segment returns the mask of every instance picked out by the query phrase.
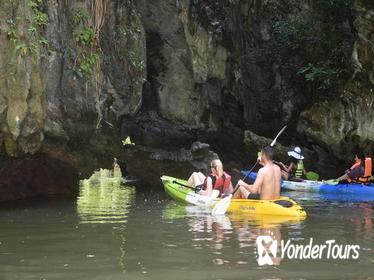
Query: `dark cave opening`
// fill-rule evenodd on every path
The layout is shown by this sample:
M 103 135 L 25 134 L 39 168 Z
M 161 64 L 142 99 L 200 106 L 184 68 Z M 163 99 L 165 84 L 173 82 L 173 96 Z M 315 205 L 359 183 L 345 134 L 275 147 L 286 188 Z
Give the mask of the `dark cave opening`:
M 162 39 L 159 33 L 152 31 L 146 31 L 146 46 L 147 68 L 147 80 L 144 85 L 143 90 L 143 104 L 142 111 L 148 111 L 157 108 L 157 93 L 159 89 L 160 85 L 157 78 L 164 72 L 166 68 L 162 53 L 163 45 Z

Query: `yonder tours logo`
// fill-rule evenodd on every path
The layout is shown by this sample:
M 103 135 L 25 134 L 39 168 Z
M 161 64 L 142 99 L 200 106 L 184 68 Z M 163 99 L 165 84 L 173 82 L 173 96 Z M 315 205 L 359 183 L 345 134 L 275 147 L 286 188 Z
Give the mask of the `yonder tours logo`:
M 313 238 L 310 238 L 308 244 L 296 244 L 289 240 L 286 243 L 284 240 L 278 241 L 268 235 L 257 236 L 256 242 L 258 257 L 257 261 L 260 266 L 265 265 L 273 265 L 275 259 L 279 257 L 282 259 L 313 260 L 320 259 L 332 259 L 339 260 L 358 259 L 360 254 L 360 245 L 341 244 L 337 244 L 335 240 L 327 240 L 321 244 L 315 244 Z

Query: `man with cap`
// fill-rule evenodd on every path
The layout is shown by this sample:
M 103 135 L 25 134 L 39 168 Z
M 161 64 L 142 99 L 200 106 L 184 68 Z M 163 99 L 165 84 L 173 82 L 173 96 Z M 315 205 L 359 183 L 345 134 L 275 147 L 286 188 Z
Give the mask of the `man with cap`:
M 294 179 L 295 180 L 300 180 L 306 173 L 303 162 L 304 157 L 300 148 L 301 147 L 295 147 L 294 149 L 288 152 L 288 154 L 290 158 L 290 162 L 289 167 L 282 163 L 279 163 L 281 168 L 282 168 L 282 178 L 286 180 Z

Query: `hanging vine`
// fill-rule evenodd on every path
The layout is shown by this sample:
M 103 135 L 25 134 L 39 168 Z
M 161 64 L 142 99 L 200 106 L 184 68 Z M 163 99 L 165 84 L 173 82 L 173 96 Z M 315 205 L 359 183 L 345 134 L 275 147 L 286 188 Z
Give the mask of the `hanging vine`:
M 92 45 L 93 49 L 99 50 L 101 54 L 102 52 L 100 45 L 100 33 L 103 26 L 104 25 L 105 15 L 107 7 L 107 0 L 94 0 L 91 5 L 92 17 L 94 32 L 94 40 Z M 101 61 L 100 57 L 95 59 L 95 77 L 94 81 L 95 85 L 95 92 L 96 110 L 98 115 L 96 128 L 99 129 L 103 116 L 100 100 L 101 87 L 103 78 L 102 75 Z
M 103 118 L 100 99 L 101 87 L 103 81 L 102 68 L 102 50 L 100 44 L 100 36 L 101 30 L 104 24 L 107 5 L 107 0 L 94 0 L 87 5 L 87 12 L 81 8 L 74 11 L 72 18 L 73 36 L 77 45 L 79 47 L 76 52 L 73 48 L 68 50 L 68 56 L 73 58 L 73 67 L 82 75 L 85 80 L 85 93 L 87 97 L 88 91 L 88 81 L 93 77 L 95 100 L 95 108 L 98 116 L 96 127 L 98 129 Z

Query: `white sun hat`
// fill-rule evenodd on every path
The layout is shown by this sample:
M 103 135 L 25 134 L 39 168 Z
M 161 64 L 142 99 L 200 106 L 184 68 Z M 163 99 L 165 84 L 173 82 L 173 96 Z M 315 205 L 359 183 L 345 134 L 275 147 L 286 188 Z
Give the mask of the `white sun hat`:
M 293 150 L 288 152 L 288 155 L 296 159 L 300 160 L 304 159 L 304 155 L 303 157 L 300 147 L 295 147 Z

